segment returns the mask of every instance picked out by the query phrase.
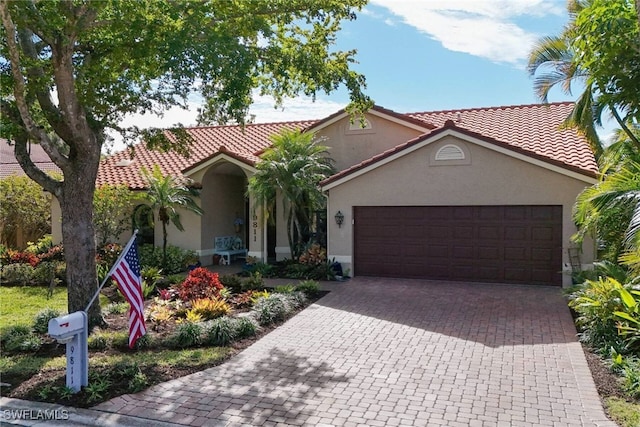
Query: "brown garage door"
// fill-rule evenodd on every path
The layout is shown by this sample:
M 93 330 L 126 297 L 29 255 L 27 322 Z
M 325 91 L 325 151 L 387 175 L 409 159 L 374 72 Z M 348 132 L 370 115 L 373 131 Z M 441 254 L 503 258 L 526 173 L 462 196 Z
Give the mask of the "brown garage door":
M 356 275 L 438 279 L 447 280 L 561 285 L 562 251 L 562 206 L 414 206 L 410 207 L 354 207 L 354 266 Z

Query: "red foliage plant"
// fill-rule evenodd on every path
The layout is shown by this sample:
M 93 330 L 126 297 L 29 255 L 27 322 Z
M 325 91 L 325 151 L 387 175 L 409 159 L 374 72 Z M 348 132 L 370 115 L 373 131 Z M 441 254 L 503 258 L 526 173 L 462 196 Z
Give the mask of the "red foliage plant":
M 218 273 L 214 273 L 204 268 L 200 267 L 191 271 L 179 288 L 179 297 L 184 301 L 191 301 L 195 299 L 206 298 L 220 298 L 220 290 L 224 288 L 219 279 Z
M 29 264 L 33 267 L 36 267 L 41 260 L 34 254 L 29 252 L 21 252 L 8 249 L 3 258 L 3 261 L 8 264 L 12 264 L 21 263 Z

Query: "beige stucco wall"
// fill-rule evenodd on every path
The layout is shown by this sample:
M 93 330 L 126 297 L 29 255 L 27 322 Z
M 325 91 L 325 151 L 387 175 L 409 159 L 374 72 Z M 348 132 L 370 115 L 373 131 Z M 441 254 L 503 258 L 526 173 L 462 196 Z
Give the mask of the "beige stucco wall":
M 329 190 L 328 214 L 329 218 L 329 256 L 335 258 L 357 275 L 357 266 L 352 265 L 353 247 L 352 206 L 399 206 L 476 205 L 563 205 L 563 262 L 568 263 L 567 248 L 573 246 L 569 238 L 577 231 L 571 215 L 576 196 L 590 183 L 552 171 L 469 142 L 464 142 L 452 136 L 444 138 Z M 440 147 L 450 143 L 458 144 L 471 157 L 464 161 L 433 162 L 433 155 Z M 594 257 L 594 244 L 590 241 L 585 243 L 582 256 L 583 263 L 591 263 Z M 344 225 L 339 229 L 332 218 L 339 209 L 345 216 Z M 570 276 L 566 278 L 570 284 Z
M 318 131 L 316 135 L 327 138 L 321 143 L 329 148 L 330 157 L 334 159 L 337 170 L 342 170 L 359 163 L 411 139 L 423 133 L 375 115 L 371 114 L 364 115 L 371 125 L 371 129 L 362 129 L 350 130 L 350 118 L 345 118 Z

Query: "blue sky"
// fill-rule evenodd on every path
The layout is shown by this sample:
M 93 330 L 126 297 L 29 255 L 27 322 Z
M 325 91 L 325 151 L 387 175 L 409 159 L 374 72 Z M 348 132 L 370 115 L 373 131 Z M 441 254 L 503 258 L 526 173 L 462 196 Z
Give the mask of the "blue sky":
M 337 48 L 343 50 L 358 49 L 354 69 L 365 75 L 367 82 L 366 92 L 379 105 L 400 112 L 408 112 L 523 104 L 538 102 L 533 90 L 533 80 L 526 71 L 526 62 L 533 43 L 542 36 L 559 34 L 568 20 L 565 0 L 371 0 L 354 21 L 345 22 L 339 35 Z M 282 108 L 274 109 L 273 99 L 255 96 L 255 103 L 251 110 L 256 122 L 264 122 L 322 118 L 344 107 L 349 99 L 344 89 L 329 95 L 320 94 L 314 103 L 304 97 L 288 100 Z M 178 122 L 187 125 L 195 124 L 197 101 L 193 101 L 191 111 L 171 111 L 161 119 L 132 117 L 127 122 L 165 127 Z M 574 100 L 557 89 L 551 92 L 550 101 Z

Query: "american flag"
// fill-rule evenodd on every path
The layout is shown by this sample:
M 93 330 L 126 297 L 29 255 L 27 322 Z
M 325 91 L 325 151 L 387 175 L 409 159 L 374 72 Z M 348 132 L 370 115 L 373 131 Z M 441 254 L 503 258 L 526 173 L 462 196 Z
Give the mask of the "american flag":
M 140 264 L 138 258 L 136 235 L 134 234 L 123 251 L 124 255 L 120 257 L 118 262 L 112 267 L 110 277 L 116 281 L 119 289 L 127 301 L 130 305 L 129 316 L 129 347 L 133 348 L 137 339 L 146 334 L 146 328 L 144 320 L 144 304 L 141 283 Z

